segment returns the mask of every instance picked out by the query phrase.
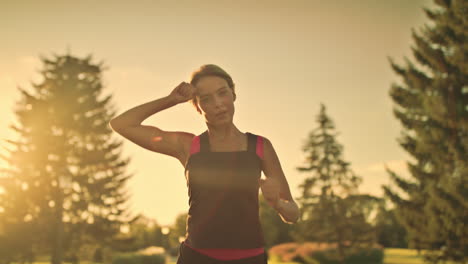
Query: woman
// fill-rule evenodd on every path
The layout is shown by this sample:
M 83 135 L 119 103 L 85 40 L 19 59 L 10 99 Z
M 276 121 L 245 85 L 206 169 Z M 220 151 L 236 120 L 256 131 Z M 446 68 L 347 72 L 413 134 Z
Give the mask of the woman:
M 152 151 L 168 155 L 178 159 L 184 167 L 189 191 L 189 209 L 187 221 L 187 233 L 185 241 L 180 244 L 178 264 L 218 264 L 222 263 L 243 264 L 260 264 L 267 263 L 262 231 L 259 220 L 258 192 L 259 187 L 270 206 L 276 209 L 284 222 L 295 223 L 299 216 L 299 210 L 291 195 L 288 184 L 275 151 L 270 141 L 266 138 L 249 133 L 243 133 L 233 124 L 234 104 L 236 99 L 235 86 L 230 75 L 216 65 L 209 64 L 202 66 L 192 74 L 190 83 L 182 82 L 167 96 L 141 105 L 131 109 L 111 120 L 110 125 L 119 134 L 142 147 Z M 140 124 L 148 117 L 163 110 L 190 100 L 205 120 L 208 129 L 199 136 L 184 132 L 169 132 L 156 127 Z M 260 179 L 262 170 L 267 179 Z

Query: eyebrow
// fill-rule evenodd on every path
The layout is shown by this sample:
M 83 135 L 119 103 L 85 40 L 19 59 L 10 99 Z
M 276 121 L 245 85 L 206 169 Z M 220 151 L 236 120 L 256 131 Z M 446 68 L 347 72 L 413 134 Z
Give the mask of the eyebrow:
M 219 88 L 215 91 L 215 93 L 223 89 L 227 89 L 229 87 L 225 86 L 223 86 Z M 199 97 L 201 98 L 211 95 L 209 94 L 199 94 Z

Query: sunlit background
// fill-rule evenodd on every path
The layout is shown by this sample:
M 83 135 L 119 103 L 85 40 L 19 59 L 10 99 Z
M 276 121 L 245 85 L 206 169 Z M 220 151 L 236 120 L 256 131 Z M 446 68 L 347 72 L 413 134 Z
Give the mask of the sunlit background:
M 402 0 L 382 1 L 368 0 L 314 1 L 310 0 L 276 1 L 211 1 L 1 1 L 0 6 L 0 33 L 2 38 L 0 52 L 0 138 L 4 147 L 3 139 L 14 139 L 15 135 L 9 126 L 15 122 L 13 107 L 19 96 L 16 85 L 27 89 L 32 81 L 40 81 L 40 55 L 49 56 L 69 52 L 77 57 L 93 54 L 95 61 L 103 61 L 109 68 L 104 74 L 106 92 L 114 95 L 114 104 L 120 113 L 132 107 L 169 94 L 172 89 L 182 81 L 188 81 L 191 72 L 202 64 L 213 63 L 222 67 L 233 77 L 237 91 L 235 122 L 241 131 L 263 135 L 271 140 L 279 156 L 294 197 L 298 195 L 298 186 L 304 177 L 296 169 L 303 162 L 302 145 L 309 132 L 316 127 L 315 119 L 321 102 L 325 104 L 340 133 L 338 139 L 344 146 L 345 159 L 350 161 L 355 172 L 363 177 L 362 192 L 382 195 L 381 185 L 389 183 L 384 164 L 400 173 L 405 174 L 404 160 L 408 158 L 396 141 L 400 130 L 399 122 L 393 117 L 391 100 L 388 95 L 389 86 L 397 79 L 386 58 L 391 57 L 401 63 L 404 56 L 410 56 L 411 28 L 417 28 L 427 22 L 421 6 L 430 6 L 430 0 Z M 171 224 L 178 214 L 188 209 L 187 190 L 182 167 L 176 159 L 142 149 L 125 140 L 124 154 L 132 159 L 128 170 L 135 175 L 130 181 L 132 211 L 156 219 L 160 225 Z M 200 134 L 206 129 L 203 120 L 191 105 L 184 103 L 145 120 L 145 124 L 150 124 L 166 130 L 177 130 Z M 1 160 L 0 167 L 7 166 Z

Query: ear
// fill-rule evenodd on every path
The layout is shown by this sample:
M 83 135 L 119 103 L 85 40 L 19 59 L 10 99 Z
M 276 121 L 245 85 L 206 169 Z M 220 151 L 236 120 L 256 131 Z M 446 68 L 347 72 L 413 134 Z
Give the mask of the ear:
M 237 101 L 236 100 L 236 94 L 237 93 L 233 92 L 233 102 Z

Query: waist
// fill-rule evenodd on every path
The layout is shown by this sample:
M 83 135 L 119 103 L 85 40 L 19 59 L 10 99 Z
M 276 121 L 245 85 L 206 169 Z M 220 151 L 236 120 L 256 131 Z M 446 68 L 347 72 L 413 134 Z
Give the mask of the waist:
M 233 260 L 246 258 L 256 256 L 264 253 L 264 249 L 263 247 L 248 249 L 221 248 L 194 248 L 184 241 L 184 245 L 197 252 L 215 259 L 222 260 Z
M 229 207 L 221 207 L 210 208 L 212 210 L 189 210 L 187 221 L 187 243 L 194 248 L 200 248 L 244 249 L 260 248 L 264 246 L 262 227 L 259 219 L 258 210 L 248 210 L 244 211 L 240 210 L 229 210 Z

